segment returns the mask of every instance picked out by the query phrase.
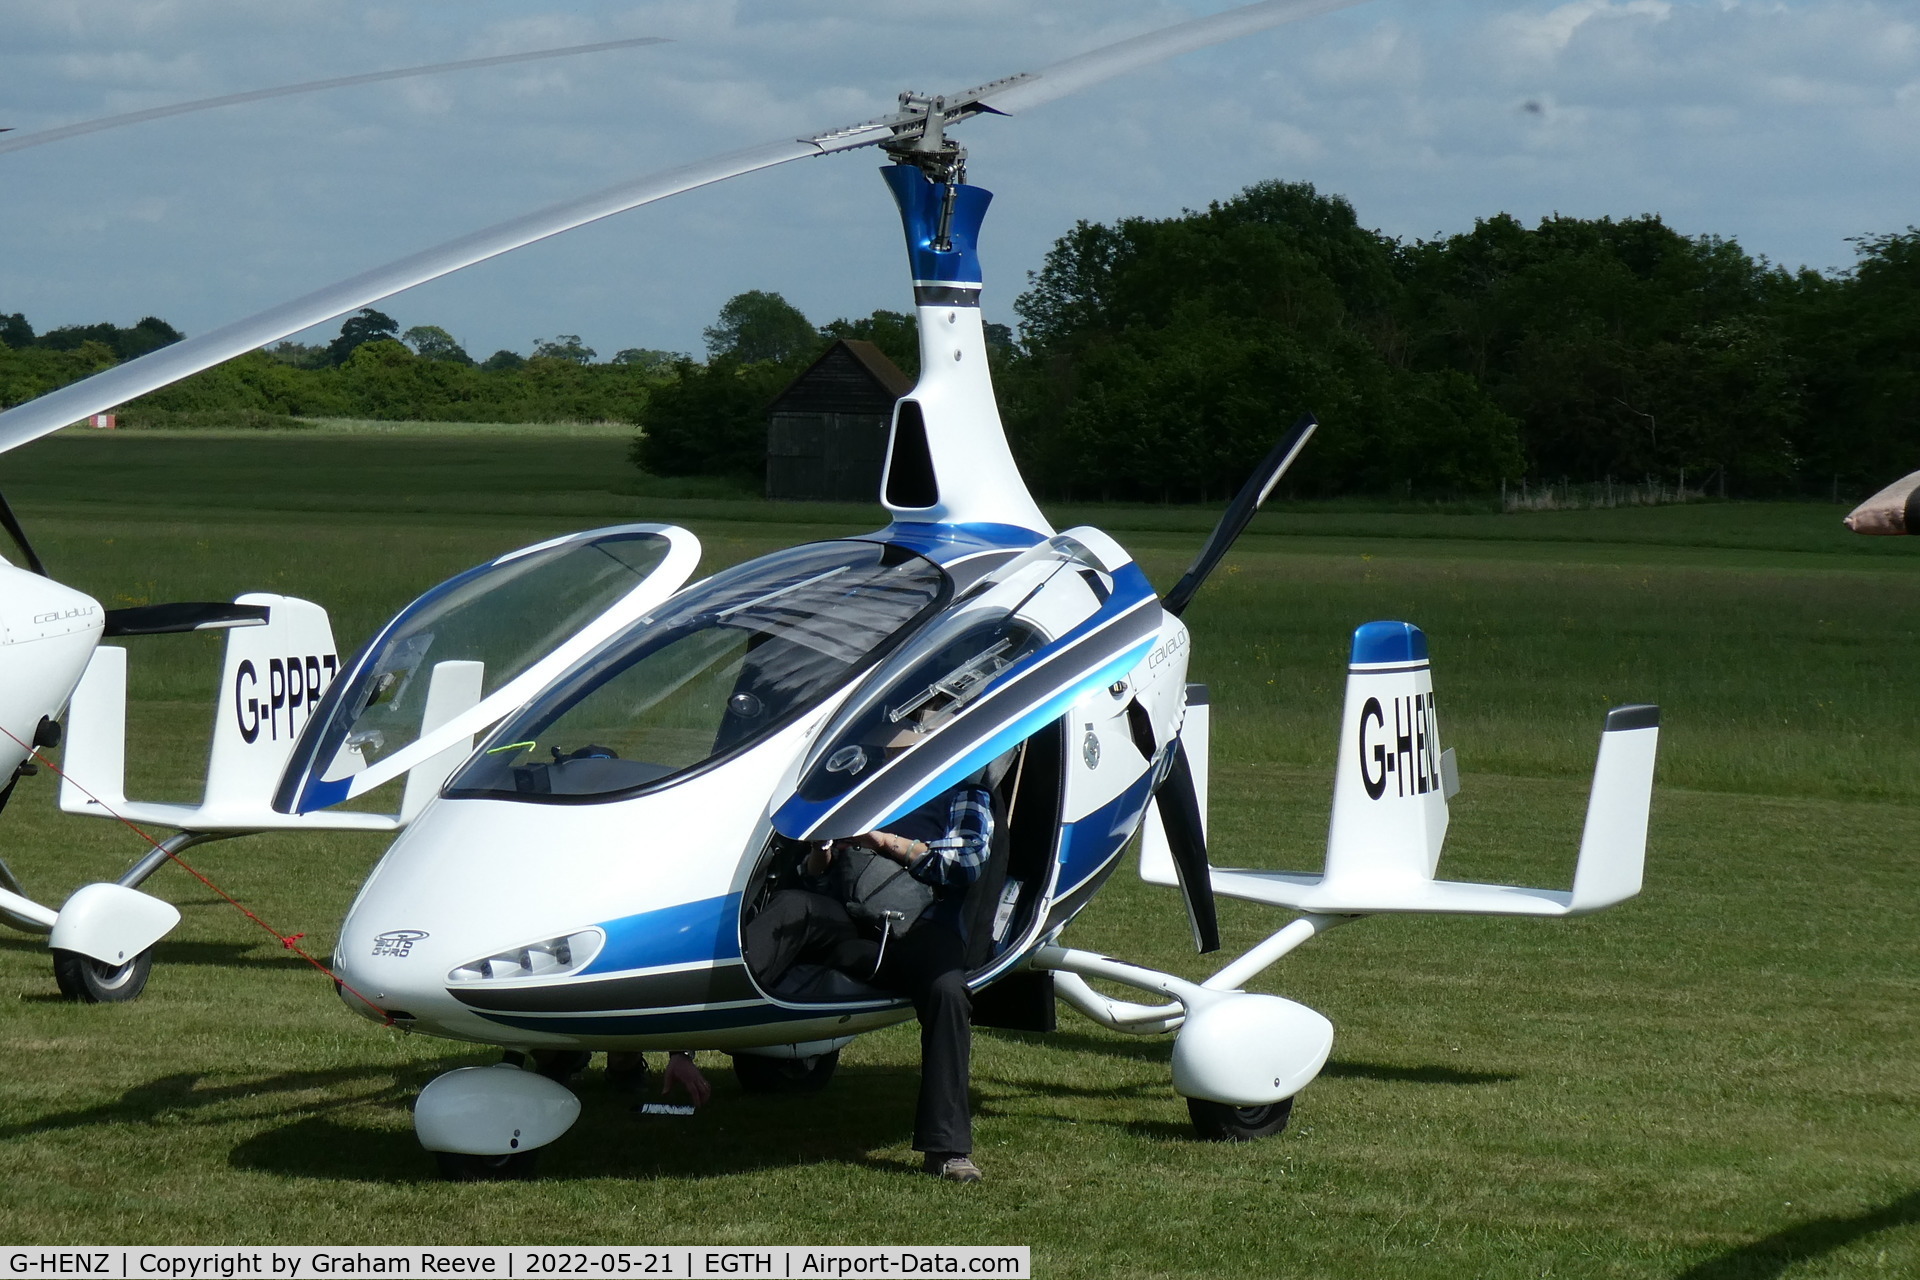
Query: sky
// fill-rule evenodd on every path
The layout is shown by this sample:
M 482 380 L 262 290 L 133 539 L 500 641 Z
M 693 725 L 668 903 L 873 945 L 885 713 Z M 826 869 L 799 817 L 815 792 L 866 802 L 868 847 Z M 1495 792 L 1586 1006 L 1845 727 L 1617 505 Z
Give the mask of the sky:
M 342 0 L 0 0 L 0 125 L 30 130 L 196 98 L 394 67 L 646 35 L 671 43 L 283 98 L 133 125 L 0 156 L 0 312 L 22 311 L 37 328 L 157 315 L 193 334 L 536 207 L 691 160 L 884 114 L 899 90 L 953 91 L 1229 6 L 1220 0 L 572 0 L 352 3 Z M 1920 6 L 1909 0 L 1373 0 L 1174 60 L 1022 115 L 965 125 L 972 180 L 996 193 L 982 241 L 988 319 L 1014 322 L 1013 301 L 1052 243 L 1078 220 L 1173 216 L 1267 179 L 1306 181 L 1351 200 L 1362 224 L 1410 240 L 1467 231 L 1482 216 L 1660 216 L 1682 233 L 1719 235 L 1784 266 L 1843 271 L 1854 258 L 1848 239 L 1920 224 Z M 379 303 L 400 325 L 442 325 L 476 356 L 576 333 L 604 359 L 629 346 L 695 352 L 723 302 L 748 288 L 778 291 L 817 323 L 912 305 L 897 217 L 868 150 L 784 166 L 625 213 Z M 324 342 L 337 321 L 303 336 Z

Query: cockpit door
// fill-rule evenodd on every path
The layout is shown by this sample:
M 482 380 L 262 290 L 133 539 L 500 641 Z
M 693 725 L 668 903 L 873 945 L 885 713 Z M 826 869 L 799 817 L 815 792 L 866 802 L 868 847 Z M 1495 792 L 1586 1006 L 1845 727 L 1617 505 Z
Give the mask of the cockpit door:
M 791 795 L 776 807 L 772 826 L 790 838 L 816 841 L 865 833 L 931 800 L 1017 745 L 1084 696 L 1121 678 L 1145 657 L 1162 625 L 1160 604 L 1137 566 L 1111 541 L 1088 530 L 1059 535 L 1004 566 L 891 657 L 858 689 L 816 742 Z
M 296 745 L 275 797 L 275 809 L 292 814 L 324 809 L 368 792 L 429 762 L 449 769 L 467 754 L 472 737 L 523 703 L 574 662 L 669 598 L 690 578 L 699 560 L 700 542 L 687 530 L 663 524 L 629 524 L 564 536 L 505 554 L 443 583 L 418 598 L 384 627 L 331 686 Z

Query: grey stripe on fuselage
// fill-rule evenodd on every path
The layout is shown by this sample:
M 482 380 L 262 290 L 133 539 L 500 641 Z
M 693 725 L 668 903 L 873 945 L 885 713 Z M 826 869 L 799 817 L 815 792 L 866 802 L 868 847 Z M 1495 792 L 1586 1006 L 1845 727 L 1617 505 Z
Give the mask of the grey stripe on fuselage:
M 490 989 L 484 985 L 449 988 L 450 994 L 474 1009 L 531 1013 L 584 1013 L 695 1007 L 758 1000 L 760 995 L 740 961 L 720 964 L 507 989 Z
M 969 720 L 985 727 L 963 735 L 946 730 L 893 766 L 848 796 L 811 824 L 803 839 L 831 824 L 837 829 L 856 817 L 868 825 L 852 824 L 851 831 L 864 831 L 885 817 L 932 776 L 1057 693 L 1158 631 L 1160 623 L 1158 598 L 1148 597 L 1052 654 L 1044 656 L 1033 668 L 985 697 L 953 723 Z M 1060 668 L 1071 667 L 1075 673 L 1063 681 Z

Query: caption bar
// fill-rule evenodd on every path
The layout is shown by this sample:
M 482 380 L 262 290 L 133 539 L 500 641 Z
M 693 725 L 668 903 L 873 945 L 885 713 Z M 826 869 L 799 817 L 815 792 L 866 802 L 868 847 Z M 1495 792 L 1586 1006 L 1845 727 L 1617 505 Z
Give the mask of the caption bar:
M 345 1246 L 339 1247 L 178 1246 L 81 1248 L 48 1246 L 0 1248 L 0 1280 L 46 1280 L 97 1277 L 106 1280 L 314 1280 L 321 1277 L 466 1277 L 487 1280 L 581 1280 L 658 1277 L 698 1280 L 714 1277 L 764 1277 L 773 1280 L 815 1280 L 819 1278 L 959 1276 L 1030 1280 L 1030 1249 L 1025 1246 L 845 1246 L 748 1248 L 711 1246 L 554 1248 Z

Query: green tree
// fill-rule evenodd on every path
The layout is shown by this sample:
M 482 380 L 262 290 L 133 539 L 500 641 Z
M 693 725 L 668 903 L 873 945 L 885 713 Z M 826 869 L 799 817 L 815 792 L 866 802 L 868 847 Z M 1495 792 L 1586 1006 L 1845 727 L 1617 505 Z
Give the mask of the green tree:
M 728 358 L 740 364 L 795 360 L 815 352 L 820 345 L 820 335 L 802 313 L 777 293 L 754 290 L 738 294 L 724 304 L 714 325 L 705 329 L 703 334 L 711 359 Z
M 684 357 L 676 362 L 674 380 L 654 389 L 637 419 L 641 431 L 632 448 L 632 460 L 644 471 L 661 476 L 730 475 L 757 482 L 765 478 L 767 407 L 793 376 L 792 368 L 774 362 L 745 363 L 724 354 L 704 366 Z
M 1529 473 L 1549 477 L 1731 474 L 1752 490 L 1793 483 L 1799 391 L 1771 309 L 1785 278 L 1727 240 L 1681 235 L 1653 215 L 1619 220 L 1549 217 L 1533 229 L 1501 214 L 1478 222 L 1472 232 L 1412 246 L 1401 258 L 1407 291 L 1401 315 L 1416 367 L 1456 369 L 1477 380 L 1501 407 L 1520 422 Z
M 450 362 L 470 366 L 473 362 L 465 350 L 448 331 L 438 326 L 423 325 L 410 328 L 400 335 L 400 340 L 412 348 L 417 355 L 424 359 Z
M 559 360 L 581 365 L 589 364 L 597 354 L 592 348 L 584 346 L 578 334 L 558 334 L 553 340 L 536 339 L 534 345 L 534 357 Z
M 398 337 L 398 323 L 390 317 L 372 308 L 364 308 L 345 320 L 339 334 L 327 347 L 330 363 L 337 366 L 344 363 L 358 347 L 370 342 Z
M 909 376 L 917 376 L 919 366 L 918 329 L 916 316 L 888 310 L 877 310 L 860 320 L 837 319 L 821 328 L 820 335 L 827 340 L 853 339 L 871 342 Z
M 1920 227 L 1853 241 L 1859 258 L 1851 271 L 1833 280 L 1808 272 L 1797 277 L 1781 302 L 1787 340 L 1806 382 L 1805 469 L 1814 492 L 1825 492 L 1828 485 L 1844 485 L 1860 496 L 1920 466 Z
M 1003 363 L 1008 429 L 1031 478 L 1044 488 L 1076 495 L 1168 499 L 1218 498 L 1232 492 L 1290 422 L 1308 410 L 1328 424 L 1286 482 L 1296 492 L 1374 491 L 1443 493 L 1492 487 L 1521 467 L 1515 424 L 1466 377 L 1409 368 L 1398 310 L 1403 297 L 1397 242 L 1360 226 L 1349 203 L 1304 183 L 1262 183 L 1203 211 L 1165 220 L 1127 219 L 1108 227 L 1081 223 L 1057 242 L 1017 306 L 1025 352 Z
M 526 365 L 526 358 L 508 349 L 499 349 L 482 363 L 481 368 L 490 372 L 510 372 Z
M 664 373 L 672 370 L 677 360 L 685 358 L 669 351 L 628 347 L 617 352 L 608 363 L 617 366 L 631 367 L 650 373 Z

